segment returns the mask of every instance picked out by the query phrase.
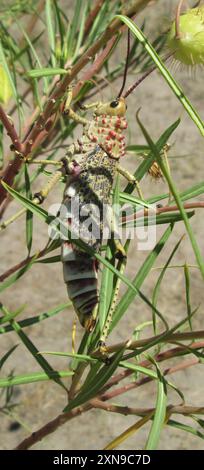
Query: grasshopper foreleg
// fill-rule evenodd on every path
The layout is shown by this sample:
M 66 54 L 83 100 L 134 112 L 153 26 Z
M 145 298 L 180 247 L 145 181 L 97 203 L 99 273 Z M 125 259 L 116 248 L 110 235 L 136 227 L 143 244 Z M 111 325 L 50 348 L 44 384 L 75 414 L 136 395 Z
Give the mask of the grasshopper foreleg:
M 67 97 L 66 101 L 64 105 L 63 112 L 64 116 L 67 116 L 75 121 L 75 122 L 80 123 L 84 125 L 89 124 L 89 121 L 86 119 L 77 114 L 75 111 L 73 111 L 70 105 L 73 97 L 72 87 L 68 87 Z

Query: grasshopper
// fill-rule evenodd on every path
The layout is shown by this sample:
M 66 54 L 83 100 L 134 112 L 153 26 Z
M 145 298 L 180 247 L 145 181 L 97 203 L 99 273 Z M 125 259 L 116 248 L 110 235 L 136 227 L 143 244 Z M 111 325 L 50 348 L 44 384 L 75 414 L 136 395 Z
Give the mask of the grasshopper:
M 71 210 L 71 203 L 76 196 L 79 202 L 79 213 L 83 212 L 87 204 L 96 207 L 100 216 L 99 221 L 95 219 L 97 215 L 92 212 L 92 225 L 99 225 L 99 234 L 97 239 L 94 235 L 90 241 L 88 230 L 83 229 L 83 217 L 79 215 L 78 223 L 82 228 L 80 232 L 80 238 L 91 246 L 95 250 L 99 251 L 101 246 L 103 233 L 103 225 L 102 218 L 104 204 L 109 207 L 107 218 L 111 226 L 110 230 L 113 236 L 117 258 L 125 258 L 126 254 L 117 234 L 117 230 L 110 204 L 110 198 L 115 176 L 118 171 L 133 184 L 137 184 L 135 178 L 118 163 L 125 153 L 125 138 L 123 133 L 127 128 L 127 121 L 125 117 L 127 107 L 123 97 L 119 97 L 114 100 L 106 103 L 94 103 L 94 112 L 92 121 L 77 118 L 73 110 L 64 111 L 85 125 L 82 138 L 75 142 L 69 147 L 66 155 L 63 161 L 68 175 L 63 202 L 67 210 L 67 221 L 73 223 L 73 218 Z M 95 258 L 80 250 L 70 241 L 62 241 L 62 258 L 64 274 L 64 279 L 66 283 L 69 297 L 72 301 L 81 324 L 89 331 L 93 329 L 96 319 L 99 298 L 98 294 L 97 277 L 98 267 Z M 80 163 L 76 160 L 79 155 Z

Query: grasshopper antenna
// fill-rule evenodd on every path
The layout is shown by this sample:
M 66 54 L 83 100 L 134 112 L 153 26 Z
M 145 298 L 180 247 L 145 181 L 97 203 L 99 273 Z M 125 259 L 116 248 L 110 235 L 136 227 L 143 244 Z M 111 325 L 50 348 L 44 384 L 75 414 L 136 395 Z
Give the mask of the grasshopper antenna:
M 119 93 L 117 97 L 118 98 L 120 98 L 123 92 L 125 85 L 127 76 L 128 64 L 129 57 L 130 51 L 130 31 L 128 28 L 128 32 L 127 49 L 126 62 L 125 67 L 123 79 L 123 82 Z
M 157 68 L 156 64 L 149 69 L 135 82 L 130 86 L 123 96 L 123 98 L 127 98 L 134 90 L 138 86 L 142 83 L 142 81 L 146 78 L 153 72 L 157 69 Z M 163 62 L 166 62 L 171 56 L 172 58 L 173 53 L 171 51 L 163 60 Z

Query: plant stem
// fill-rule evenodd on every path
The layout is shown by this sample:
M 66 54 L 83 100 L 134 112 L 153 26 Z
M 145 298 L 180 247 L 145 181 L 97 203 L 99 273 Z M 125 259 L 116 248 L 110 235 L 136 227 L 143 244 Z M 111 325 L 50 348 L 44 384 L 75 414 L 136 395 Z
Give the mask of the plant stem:
M 15 450 L 25 450 L 31 447 L 38 442 L 55 431 L 60 427 L 72 419 L 96 407 L 96 399 L 99 399 L 101 401 L 105 401 L 129 390 L 129 389 L 138 387 L 142 385 L 147 382 L 154 380 L 149 377 L 145 377 L 139 381 L 127 385 L 131 386 L 124 386 L 118 394 L 119 389 L 115 390 L 108 394 L 100 395 L 81 406 L 74 409 L 69 412 L 60 414 L 53 420 L 47 423 L 42 427 L 33 433 L 25 439 L 17 446 Z M 190 367 L 194 365 L 200 361 L 197 359 L 193 359 L 195 360 L 188 361 L 188 365 L 184 363 L 184 367 Z M 174 367 L 166 369 L 164 375 L 171 374 L 176 371 Z M 181 364 L 180 367 L 181 370 Z M 177 368 L 178 371 L 178 365 Z

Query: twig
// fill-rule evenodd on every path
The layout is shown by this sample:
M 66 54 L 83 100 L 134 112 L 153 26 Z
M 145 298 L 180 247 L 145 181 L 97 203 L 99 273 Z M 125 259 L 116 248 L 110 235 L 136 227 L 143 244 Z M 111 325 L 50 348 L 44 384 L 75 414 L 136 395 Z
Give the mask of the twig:
M 197 331 L 181 333 L 177 333 L 169 334 L 165 331 L 165 338 L 163 333 L 149 338 L 135 341 L 124 341 L 108 347 L 106 348 L 107 354 L 110 354 L 118 351 L 127 346 L 127 349 L 134 350 L 141 347 L 145 346 L 154 341 L 172 343 L 178 341 L 184 341 L 197 339 L 204 338 L 204 330 L 201 330 Z
M 0 119 L 2 122 L 7 132 L 7 133 L 11 140 L 15 148 L 18 152 L 22 153 L 23 147 L 19 140 L 18 136 L 13 123 L 11 119 L 9 119 L 1 105 L 0 106 Z
M 8 277 L 13 274 L 20 269 L 24 267 L 32 261 L 32 259 L 36 259 L 36 260 L 43 256 L 46 252 L 47 246 L 46 244 L 46 247 L 40 251 L 35 253 L 34 255 L 27 257 L 23 260 L 12 267 L 3 273 L 0 277 L 0 282 L 2 282 Z
M 175 39 L 181 39 L 180 26 L 179 22 L 180 22 L 181 9 L 183 4 L 184 0 L 180 0 L 176 10 L 175 27 Z
M 67 422 L 83 413 L 88 411 L 94 408 L 96 404 L 95 400 L 98 399 L 104 401 L 119 395 L 118 390 L 115 390 L 110 393 L 104 394 L 97 397 L 91 400 L 87 403 L 81 406 L 76 408 L 70 412 L 66 413 L 63 413 L 59 415 L 53 420 L 49 422 L 25 439 L 16 447 L 16 450 L 25 450 L 31 447 L 38 442 L 55 431 L 61 426 Z M 149 381 L 153 380 L 152 378 L 148 377 L 129 385 L 133 386 L 138 387 Z M 127 386 L 122 387 L 123 391 L 119 394 L 127 392 L 129 387 Z M 193 361 L 188 361 L 188 367 L 195 365 L 195 360 Z M 166 374 L 170 374 L 173 373 L 173 368 L 168 368 Z
M 37 7 L 37 12 L 34 12 L 30 19 L 26 28 L 26 32 L 29 37 L 30 37 L 31 33 L 33 30 L 39 18 L 39 16 L 43 10 L 45 5 L 45 0 L 41 0 L 39 3 L 39 5 Z M 23 34 L 22 38 L 19 43 L 19 48 L 22 49 L 25 41 L 25 38 Z
M 91 402 L 94 408 L 99 409 L 110 412 L 121 414 L 126 416 L 129 415 L 145 416 L 152 412 L 154 414 L 156 408 L 134 408 L 127 406 L 123 406 L 106 403 L 98 399 L 91 400 Z M 173 414 L 181 414 L 186 416 L 194 414 L 204 414 L 204 407 L 196 407 L 187 405 L 183 405 L 177 406 L 169 405 L 166 409 L 166 413 L 169 417 Z
M 95 19 L 97 15 L 100 10 L 101 7 L 104 2 L 104 0 L 97 0 L 96 4 L 90 12 L 88 17 L 85 23 L 84 32 L 84 37 L 88 36 L 87 35 L 87 34 L 91 28 Z
M 108 55 L 115 43 L 117 38 L 113 37 L 108 42 L 106 46 L 102 52 L 96 59 L 92 65 L 84 74 L 78 83 L 73 89 L 73 97 L 77 96 L 81 89 L 84 83 L 93 77 L 100 70 L 103 65 L 104 61 Z
M 176 209 L 177 211 L 179 210 L 177 206 L 175 205 L 173 206 L 165 206 L 160 208 L 160 207 L 157 208 L 152 210 L 152 214 L 154 215 L 158 215 L 163 213 L 174 212 Z M 126 222 L 131 221 L 144 217 L 144 210 L 140 210 L 142 211 L 138 211 L 136 214 L 129 216 L 124 216 L 121 218 L 121 222 Z M 183 204 L 184 209 L 191 209 L 200 208 L 204 208 L 204 202 L 196 202 L 195 200 L 195 202 Z M 145 209 L 145 215 L 150 215 L 151 211 L 151 209 Z
M 57 430 L 57 429 L 68 421 L 91 409 L 92 405 L 88 402 L 87 404 L 81 407 L 76 408 L 70 412 L 66 413 L 63 413 L 59 415 L 54 419 L 48 423 L 47 423 L 37 431 L 32 433 L 29 437 L 23 440 L 16 448 L 16 450 L 25 450 L 29 448 L 35 444 L 35 443 L 40 441 L 46 436 L 52 433 Z

